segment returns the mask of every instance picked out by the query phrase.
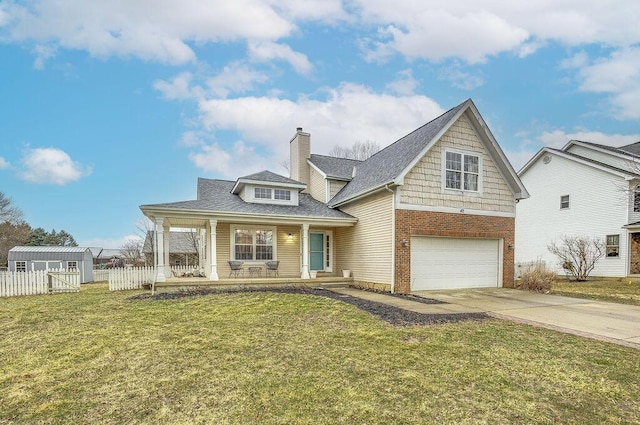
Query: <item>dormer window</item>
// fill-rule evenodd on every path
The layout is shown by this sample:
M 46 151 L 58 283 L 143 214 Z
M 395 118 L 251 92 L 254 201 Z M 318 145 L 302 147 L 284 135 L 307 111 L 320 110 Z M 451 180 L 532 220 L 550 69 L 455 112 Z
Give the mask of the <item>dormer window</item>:
M 290 190 L 276 189 L 274 191 L 274 199 L 277 200 L 287 200 L 287 201 L 291 200 L 291 192 Z
M 272 190 L 269 188 L 255 187 L 254 197 L 257 199 L 272 199 Z

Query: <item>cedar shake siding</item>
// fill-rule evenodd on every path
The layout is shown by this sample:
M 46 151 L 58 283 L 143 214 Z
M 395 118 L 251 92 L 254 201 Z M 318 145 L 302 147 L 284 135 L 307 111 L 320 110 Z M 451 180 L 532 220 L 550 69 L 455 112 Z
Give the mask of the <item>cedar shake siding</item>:
M 489 155 L 466 116 L 462 115 L 443 136 L 413 168 L 406 176 L 400 192 L 400 200 L 402 204 L 426 206 L 459 208 L 515 214 L 515 201 L 514 194 Z M 443 191 L 442 180 L 443 151 L 448 148 L 482 154 L 482 189 L 479 194 L 463 192 Z
M 312 197 L 317 200 L 326 204 L 327 200 L 326 185 L 327 187 L 326 181 L 319 172 L 312 167 L 308 167 L 310 168 L 310 179 L 309 192 Z
M 395 275 L 395 291 L 401 293 L 409 293 L 411 286 L 411 246 L 402 246 L 402 240 L 411 240 L 411 236 L 429 236 L 463 238 L 502 239 L 503 266 L 502 273 L 502 287 L 513 287 L 514 279 L 514 253 L 513 248 L 508 248 L 514 246 L 515 219 L 511 217 L 498 217 L 421 211 L 401 210 L 396 210 L 395 239 L 396 262 Z M 459 265 L 464 268 L 464 263 Z

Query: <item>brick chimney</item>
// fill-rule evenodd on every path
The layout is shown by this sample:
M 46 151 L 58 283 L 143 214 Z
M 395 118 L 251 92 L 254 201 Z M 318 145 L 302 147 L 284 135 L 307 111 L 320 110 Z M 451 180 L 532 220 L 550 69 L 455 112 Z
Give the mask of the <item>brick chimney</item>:
M 310 183 L 310 167 L 306 160 L 310 158 L 310 134 L 303 132 L 302 127 L 297 127 L 295 136 L 290 141 L 290 178 L 304 183 L 308 186 Z

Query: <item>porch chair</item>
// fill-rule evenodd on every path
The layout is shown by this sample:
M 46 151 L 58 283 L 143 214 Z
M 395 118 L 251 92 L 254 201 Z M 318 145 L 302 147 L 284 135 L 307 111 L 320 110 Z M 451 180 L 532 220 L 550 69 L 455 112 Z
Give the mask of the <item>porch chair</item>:
M 269 276 L 272 274 L 277 277 L 278 276 L 278 270 L 279 262 L 281 261 L 267 261 L 266 263 L 265 261 L 266 269 L 266 275 Z
M 230 271 L 229 276 L 230 278 L 232 275 L 238 278 L 241 273 L 243 278 L 244 277 L 244 273 L 243 262 L 241 261 L 228 261 L 230 267 Z

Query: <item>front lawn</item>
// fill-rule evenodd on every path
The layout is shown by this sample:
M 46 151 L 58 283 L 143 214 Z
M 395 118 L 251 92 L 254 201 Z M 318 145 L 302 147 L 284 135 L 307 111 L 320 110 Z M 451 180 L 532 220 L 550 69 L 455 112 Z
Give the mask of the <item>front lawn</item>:
M 640 281 L 635 281 L 626 279 L 620 280 L 598 280 L 583 282 L 565 281 L 559 281 L 553 283 L 551 292 L 554 294 L 613 302 L 636 305 L 640 305 Z
M 275 293 L 240 293 L 190 297 L 174 300 L 128 299 L 137 292 L 108 293 L 105 285 L 90 285 L 77 294 L 0 299 L 0 423 L 205 424 L 345 424 L 504 423 L 633 423 L 640 417 L 640 351 L 625 347 L 496 319 L 426 326 L 396 327 L 341 301 L 317 296 Z

